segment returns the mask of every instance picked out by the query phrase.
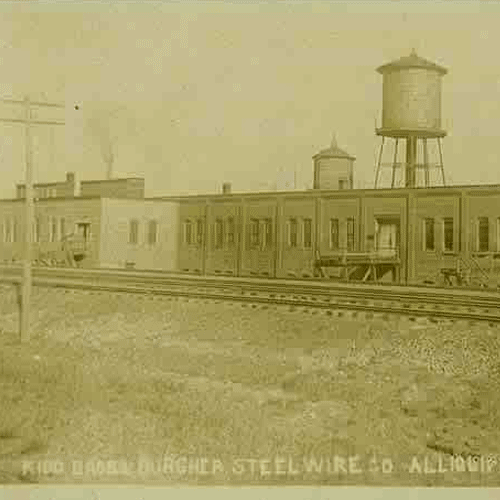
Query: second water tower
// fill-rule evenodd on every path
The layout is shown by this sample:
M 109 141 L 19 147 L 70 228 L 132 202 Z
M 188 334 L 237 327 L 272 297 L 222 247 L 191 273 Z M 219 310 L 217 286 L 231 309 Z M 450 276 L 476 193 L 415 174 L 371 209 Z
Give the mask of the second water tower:
M 375 187 L 378 187 L 382 166 L 391 166 L 391 187 L 396 187 L 397 183 L 409 188 L 419 187 L 418 184 L 431 185 L 430 172 L 432 168 L 437 168 L 445 184 L 441 139 L 447 134 L 441 127 L 441 97 L 442 77 L 448 72 L 445 68 L 421 58 L 413 50 L 410 55 L 381 66 L 376 70 L 383 75 L 383 97 L 382 126 L 376 129 L 377 135 L 382 137 L 375 182 Z M 392 163 L 382 163 L 385 139 L 391 139 L 394 145 Z M 429 161 L 429 139 L 437 143 L 439 155 L 434 162 Z M 399 161 L 403 151 L 401 146 L 405 146 L 403 161 Z

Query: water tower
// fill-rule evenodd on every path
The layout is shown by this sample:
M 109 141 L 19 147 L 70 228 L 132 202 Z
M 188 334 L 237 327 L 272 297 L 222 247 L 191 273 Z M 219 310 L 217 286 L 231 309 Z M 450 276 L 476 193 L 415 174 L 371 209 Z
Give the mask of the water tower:
M 383 75 L 383 100 L 382 127 L 376 129 L 376 134 L 382 138 L 374 186 L 378 187 L 382 167 L 391 167 L 392 171 L 391 187 L 398 185 L 409 188 L 431 185 L 430 169 L 437 169 L 445 186 L 441 139 L 447 135 L 441 128 L 441 91 L 442 77 L 447 73 L 447 69 L 419 57 L 413 49 L 410 55 L 379 67 L 377 71 Z M 385 139 L 390 139 L 394 146 L 391 164 L 382 162 Z M 429 146 L 431 142 L 438 150 L 434 155 L 433 162 L 429 160 Z M 400 146 L 402 142 L 405 146 L 406 151 L 402 162 L 399 158 L 402 152 Z

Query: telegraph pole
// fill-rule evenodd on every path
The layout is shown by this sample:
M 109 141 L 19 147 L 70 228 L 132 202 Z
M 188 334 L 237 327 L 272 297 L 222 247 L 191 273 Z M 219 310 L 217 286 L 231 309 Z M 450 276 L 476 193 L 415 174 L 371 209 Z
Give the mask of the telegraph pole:
M 24 107 L 24 116 L 22 119 L 16 118 L 0 118 L 0 122 L 15 123 L 20 123 L 24 124 L 25 130 L 25 159 L 26 163 L 25 182 L 24 226 L 24 243 L 20 313 L 20 340 L 24 343 L 29 342 L 30 338 L 30 309 L 32 280 L 31 265 L 32 222 L 33 216 L 33 191 L 32 180 L 33 176 L 32 167 L 31 144 L 31 125 L 64 125 L 64 121 L 50 121 L 33 120 L 31 116 L 32 107 L 43 107 L 64 108 L 64 105 L 54 103 L 38 102 L 33 102 L 26 96 L 24 100 L 1 100 L 0 102 L 21 105 Z
M 30 102 L 27 96 L 24 101 L 25 113 L 25 158 L 26 164 L 24 225 L 25 240 L 22 282 L 22 289 L 20 319 L 20 336 L 21 342 L 29 342 L 30 338 L 30 326 L 29 322 L 30 312 L 30 303 L 32 279 L 31 266 L 31 261 L 32 233 L 31 228 L 33 216 L 33 200 L 32 177 L 33 177 L 31 155 L 31 135 L 30 131 L 31 111 Z

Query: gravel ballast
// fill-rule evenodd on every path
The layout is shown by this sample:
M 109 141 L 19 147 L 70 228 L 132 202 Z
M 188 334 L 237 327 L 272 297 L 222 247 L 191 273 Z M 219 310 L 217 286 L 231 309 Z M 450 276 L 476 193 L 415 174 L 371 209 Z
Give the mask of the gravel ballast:
M 250 306 L 245 304 L 42 288 L 33 288 L 32 337 L 29 345 L 19 345 L 17 330 L 18 314 L 14 287 L 2 285 L 0 309 L 0 481 L 79 482 L 72 472 L 45 474 L 25 464 L 50 457 L 64 457 L 65 463 L 116 457 L 188 457 L 207 460 L 208 474 L 191 473 L 169 468 L 144 480 L 148 482 L 282 484 L 499 485 L 496 458 L 500 451 L 498 402 L 500 329 L 483 325 L 436 323 L 406 319 L 341 315 L 300 308 Z M 395 467 L 388 473 L 368 469 L 370 457 L 388 457 Z M 136 475 L 115 476 L 95 473 L 91 482 L 140 482 Z M 457 468 L 468 460 L 491 469 L 489 473 L 450 470 L 452 457 Z M 303 457 L 323 460 L 320 469 L 307 470 Z

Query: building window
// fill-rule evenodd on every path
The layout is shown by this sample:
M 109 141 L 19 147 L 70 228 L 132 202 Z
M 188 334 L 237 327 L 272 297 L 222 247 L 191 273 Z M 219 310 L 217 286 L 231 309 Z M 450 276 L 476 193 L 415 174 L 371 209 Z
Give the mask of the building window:
M 55 217 L 50 217 L 49 226 L 49 242 L 53 242 L 57 241 L 57 228 L 58 230 L 57 222 L 57 218 Z
M 497 252 L 500 252 L 500 217 L 498 218 L 497 219 L 497 230 L 496 235 L 497 241 L 496 248 Z
M 346 179 L 340 179 L 338 182 L 339 191 L 340 190 L 347 189 L 348 184 Z
M 258 247 L 259 243 L 259 220 L 257 219 L 250 219 L 249 230 L 249 246 L 250 248 L 254 248 Z
M 269 218 L 265 219 L 264 218 L 264 222 L 262 230 L 264 240 L 263 243 L 263 248 L 271 248 L 271 247 L 273 243 L 273 235 L 272 233 L 273 229 L 272 224 L 272 220 Z
M 201 246 L 203 242 L 204 227 L 204 223 L 203 219 L 199 218 L 196 222 L 196 241 L 197 245 Z
M 36 243 L 40 242 L 40 218 L 36 216 L 32 226 L 32 241 Z
M 312 219 L 307 218 L 303 220 L 303 242 L 304 248 L 311 248 L 312 246 Z
M 288 245 L 291 247 L 297 247 L 298 239 L 298 228 L 297 219 L 293 218 L 288 220 Z
M 334 218 L 336 219 L 330 219 L 330 249 L 335 250 L 339 250 L 339 219 Z
M 234 217 L 230 217 L 227 219 L 226 230 L 226 239 L 228 246 L 230 246 L 234 245 L 235 239 L 235 224 Z
M 12 221 L 11 238 L 11 242 L 17 242 L 18 240 L 18 229 L 17 218 L 13 218 Z
M 257 225 L 258 229 L 257 241 L 258 241 L 257 245 L 261 250 L 268 249 L 272 244 L 272 228 L 271 219 L 266 219 L 259 220 Z
M 138 244 L 139 223 L 138 220 L 134 219 L 129 221 L 129 243 L 132 244 Z
M 61 217 L 59 221 L 59 239 L 60 241 L 64 241 L 65 240 L 66 232 L 66 225 L 65 218 L 63 217 Z
M 426 218 L 424 221 L 424 249 L 427 251 L 435 251 L 435 222 L 433 218 Z
M 348 218 L 347 221 L 347 225 L 346 229 L 347 233 L 347 251 L 354 251 L 355 247 L 355 222 L 354 218 Z
M 478 220 L 478 252 L 487 252 L 489 249 L 489 222 L 487 217 L 480 217 Z
M 450 252 L 454 250 L 454 235 L 453 218 L 443 218 L 443 248 L 445 252 Z
M 4 241 L 8 243 L 12 243 L 12 219 L 10 218 L 6 218 L 4 222 Z
M 223 248 L 224 228 L 223 220 L 221 218 L 217 218 L 215 222 L 215 249 L 219 249 Z
M 184 235 L 184 243 L 190 245 L 193 241 L 193 234 L 192 221 L 188 219 L 189 220 L 185 220 L 184 225 L 184 232 L 183 237 Z
M 154 245 L 157 243 L 158 237 L 158 224 L 156 220 L 150 220 L 148 223 L 148 234 L 147 241 L 149 245 Z

